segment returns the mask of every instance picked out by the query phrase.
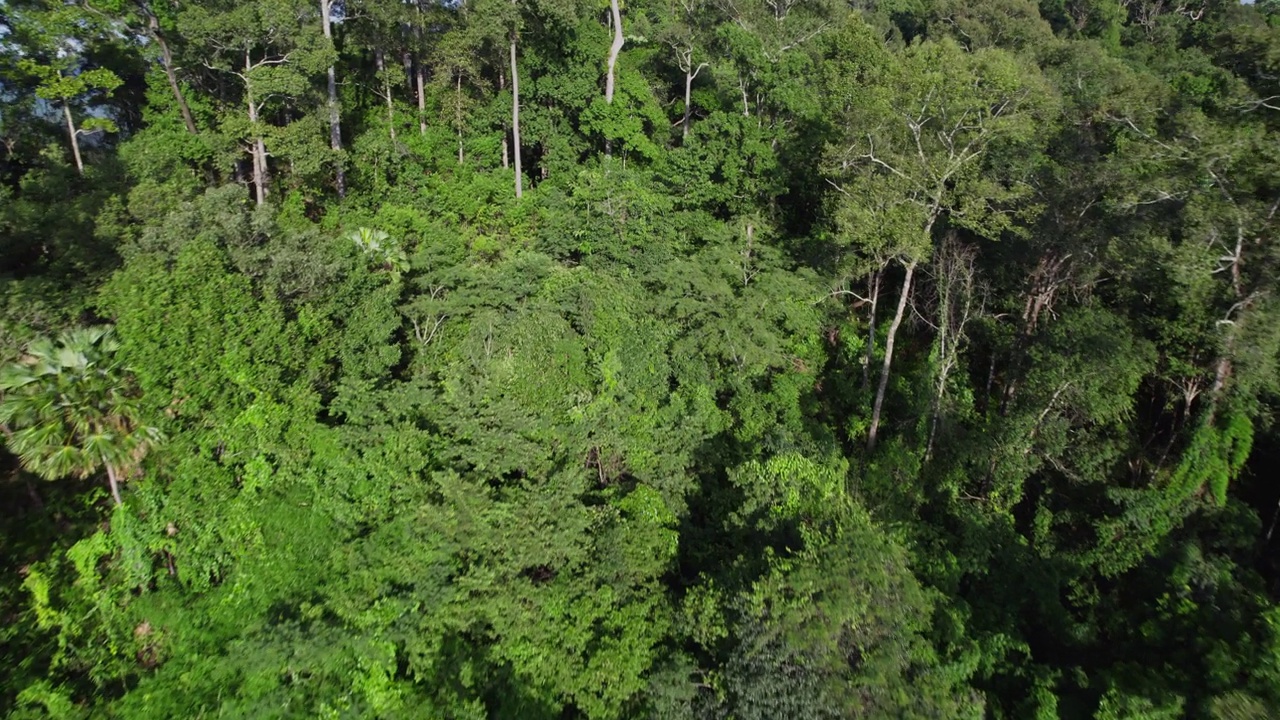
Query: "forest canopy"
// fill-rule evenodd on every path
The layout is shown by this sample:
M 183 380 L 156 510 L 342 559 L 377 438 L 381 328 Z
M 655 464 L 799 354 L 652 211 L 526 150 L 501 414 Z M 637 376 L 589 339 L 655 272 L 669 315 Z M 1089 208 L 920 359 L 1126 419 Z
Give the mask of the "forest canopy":
M 1225 0 L 91 0 L 0 0 L 0 713 L 15 718 L 835 719 L 840 718 L 1243 720 L 1280 717 L 1280 484 L 1280 238 L 1280 3 Z

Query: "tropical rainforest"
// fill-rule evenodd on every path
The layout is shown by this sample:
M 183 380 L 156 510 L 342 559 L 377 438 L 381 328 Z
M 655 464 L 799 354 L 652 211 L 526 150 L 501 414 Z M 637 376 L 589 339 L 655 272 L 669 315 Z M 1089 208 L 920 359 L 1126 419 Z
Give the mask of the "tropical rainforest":
M 311 718 L 824 720 L 838 718 L 1243 720 L 1280 717 L 1280 428 L 1280 2 L 1219 0 L 329 0 L 0 0 L 0 713 L 13 718 Z

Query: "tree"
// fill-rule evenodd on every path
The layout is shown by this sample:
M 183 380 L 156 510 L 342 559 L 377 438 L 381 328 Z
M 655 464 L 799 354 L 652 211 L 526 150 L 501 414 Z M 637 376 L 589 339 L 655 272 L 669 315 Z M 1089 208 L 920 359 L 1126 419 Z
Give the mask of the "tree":
M 167 12 L 163 6 L 158 7 L 145 0 L 83 0 L 83 7 L 90 12 L 101 13 L 121 24 L 124 32 L 142 34 L 159 49 L 159 60 L 188 132 L 195 135 L 198 131 L 190 106 L 178 78 L 174 56 L 166 33 L 172 30 L 173 20 L 172 12 Z
M 158 430 L 143 424 L 127 372 L 114 353 L 120 348 L 109 327 L 93 327 L 67 331 L 55 339 L 43 338 L 30 342 L 21 361 L 6 367 L 0 377 L 0 426 L 5 428 L 6 442 L 28 470 L 50 481 L 68 476 L 86 477 L 104 468 L 115 504 L 122 505 L 119 483 L 133 475 L 144 456 L 162 439 Z
M 694 80 L 710 65 L 708 48 L 712 14 L 711 7 L 705 0 L 678 0 L 663 6 L 659 38 L 671 48 L 677 66 L 684 76 L 684 104 L 681 125 L 682 138 L 687 139 L 690 131 L 692 115 L 692 91 Z M 704 54 L 709 60 L 703 60 Z
M 941 220 L 993 239 L 1014 226 L 1015 200 L 1028 192 L 1026 184 L 999 182 L 982 173 L 990 149 L 998 147 L 1007 153 L 1021 144 L 1034 144 L 1036 129 L 1053 104 L 1042 78 L 1025 72 L 1016 58 L 996 49 L 967 53 L 951 41 L 917 43 L 887 66 L 882 52 L 859 53 L 871 42 L 867 29 L 852 24 L 837 60 L 830 68 L 829 93 L 846 133 L 829 146 L 828 181 L 839 192 L 837 216 L 841 229 L 852 236 L 852 249 L 865 255 L 895 259 L 904 271 L 895 312 L 886 333 L 884 354 L 867 434 L 867 447 L 875 447 L 897 339 L 909 303 L 917 267 L 932 256 L 935 228 Z
M 300 112 L 310 110 L 311 78 L 333 65 L 332 48 L 317 21 L 319 14 L 314 4 L 300 0 L 273 0 L 269 2 L 244 4 L 211 0 L 184 8 L 179 17 L 179 27 L 204 55 L 202 61 L 208 69 L 237 78 L 243 90 L 235 104 L 245 111 L 243 116 L 227 107 L 228 116 L 222 123 L 233 135 L 245 138 L 251 159 L 254 196 L 259 205 L 265 204 L 272 178 L 266 140 L 273 135 L 285 144 L 306 145 L 287 132 L 291 123 L 298 121 Z M 272 118 L 283 118 L 282 124 L 273 125 Z
M 327 105 L 329 117 L 331 147 L 335 154 L 340 154 L 342 150 L 341 116 L 337 93 L 337 82 L 334 64 L 330 64 L 327 69 Z M 332 44 L 333 40 L 332 26 L 333 4 L 332 0 L 320 0 L 320 14 L 323 34 L 327 42 Z M 345 171 L 340 156 L 337 160 L 335 187 L 340 198 L 345 196 L 346 189 Z
M 87 67 L 83 55 L 87 35 L 95 30 L 76 6 L 50 3 L 35 12 L 20 15 L 17 30 L 31 54 L 18 61 L 18 68 L 37 80 L 36 96 L 60 106 L 77 172 L 85 174 L 79 137 L 100 132 L 113 132 L 118 128 L 110 117 L 98 115 L 77 122 L 72 105 L 82 105 L 98 93 L 109 95 L 124 83 L 110 68 Z

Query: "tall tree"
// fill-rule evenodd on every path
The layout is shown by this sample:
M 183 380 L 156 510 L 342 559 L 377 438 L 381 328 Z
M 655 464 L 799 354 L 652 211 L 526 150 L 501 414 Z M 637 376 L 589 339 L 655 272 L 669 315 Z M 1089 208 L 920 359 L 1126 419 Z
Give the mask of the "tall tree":
M 235 77 L 242 90 L 236 103 L 230 103 L 225 112 L 236 114 L 230 107 L 239 104 L 242 120 L 224 120 L 223 125 L 244 138 L 250 156 L 255 200 L 260 205 L 265 203 L 271 187 L 271 172 L 267 140 L 271 135 L 285 138 L 289 125 L 312 110 L 311 79 L 333 64 L 332 50 L 323 33 L 316 5 L 300 0 L 273 0 L 249 4 L 211 0 L 185 7 L 179 17 L 179 27 L 204 56 L 203 63 L 208 69 Z
M 91 12 L 100 13 L 123 25 L 123 33 L 135 33 L 145 37 L 158 48 L 160 64 L 180 112 L 187 130 L 193 135 L 198 133 L 193 114 L 177 74 L 177 69 L 172 48 L 166 33 L 172 29 L 174 19 L 172 7 L 157 6 L 146 0 L 82 0 L 83 6 Z
M 92 35 L 99 32 L 97 18 L 86 17 L 82 9 L 74 5 L 47 2 L 27 12 L 19 11 L 14 29 L 18 39 L 25 47 L 25 56 L 17 62 L 19 69 L 35 79 L 37 96 L 56 105 L 62 113 L 68 142 L 77 171 L 83 176 L 85 167 L 81 149 L 80 137 L 101 132 L 113 132 L 118 128 L 109 116 L 98 114 L 77 121 L 78 110 L 98 93 L 109 95 L 124 83 L 115 72 L 107 68 L 87 66 L 83 52 Z
M 1051 103 L 1048 88 L 1038 75 L 1026 72 L 1016 58 L 996 49 L 968 53 L 949 40 L 916 44 L 886 65 L 876 66 L 885 54 L 873 50 L 860 57 L 847 55 L 831 66 L 829 89 L 845 131 L 829 148 L 829 181 L 837 191 L 841 226 L 852 235 L 854 252 L 894 258 L 904 269 L 897 304 L 886 333 L 884 353 L 867 433 L 867 448 L 875 449 L 897 338 L 909 305 L 917 268 L 933 254 L 935 226 L 942 220 L 994 239 L 1013 226 L 1014 200 L 1028 192 L 1028 186 L 994 182 L 981 171 L 990 148 L 1031 142 Z M 856 27 L 850 31 L 865 39 L 841 47 L 867 49 L 867 31 Z
M 345 171 L 341 155 L 342 151 L 341 110 L 338 99 L 335 65 L 331 63 L 326 70 L 327 90 L 327 104 L 330 129 L 329 133 L 331 149 L 335 152 L 335 188 L 340 198 L 346 195 Z M 332 46 L 333 42 L 332 22 L 334 9 L 332 0 L 320 0 L 320 15 L 323 34 L 327 42 Z

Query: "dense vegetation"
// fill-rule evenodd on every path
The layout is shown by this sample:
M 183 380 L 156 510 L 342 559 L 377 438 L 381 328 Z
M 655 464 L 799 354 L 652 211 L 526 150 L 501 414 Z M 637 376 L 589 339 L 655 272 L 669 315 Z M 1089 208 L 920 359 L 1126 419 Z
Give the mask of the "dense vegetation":
M 1274 562 L 1280 389 L 1280 5 L 1205 0 L 777 0 L 0 0 L 0 625 L 0 712 L 15 718 L 1022 718 L 1263 718 L 1280 716 L 1280 564 Z

